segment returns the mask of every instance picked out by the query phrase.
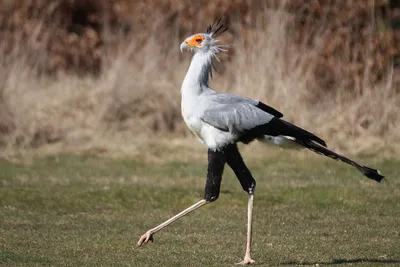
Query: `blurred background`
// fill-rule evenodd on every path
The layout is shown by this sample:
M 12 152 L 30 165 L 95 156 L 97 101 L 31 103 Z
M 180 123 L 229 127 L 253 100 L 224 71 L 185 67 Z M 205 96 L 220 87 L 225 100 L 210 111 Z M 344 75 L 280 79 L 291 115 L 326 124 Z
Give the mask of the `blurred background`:
M 189 35 L 205 31 L 207 26 L 220 16 L 225 16 L 230 28 L 221 38 L 221 42 L 236 44 L 217 67 L 218 72 L 211 83 L 213 89 L 259 99 L 284 113 L 286 119 L 319 135 L 338 151 L 350 153 L 396 153 L 400 147 L 400 2 L 395 0 L 337 1 L 293 0 L 288 1 L 268 0 L 212 0 L 194 1 L 160 0 L 142 1 L 128 0 L 0 0 L 0 148 L 2 154 L 52 146 L 60 150 L 70 149 L 95 148 L 99 152 L 129 148 L 131 144 L 159 139 L 194 139 L 186 128 L 180 114 L 180 87 L 191 58 L 189 53 L 180 54 L 179 45 Z

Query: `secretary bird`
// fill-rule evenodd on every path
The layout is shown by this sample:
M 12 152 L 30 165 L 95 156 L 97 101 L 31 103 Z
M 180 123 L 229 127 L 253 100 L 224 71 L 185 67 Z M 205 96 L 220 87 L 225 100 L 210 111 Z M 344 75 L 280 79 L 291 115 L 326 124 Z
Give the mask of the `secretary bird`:
M 309 149 L 317 153 L 354 166 L 367 177 L 378 182 L 384 182 L 384 177 L 377 170 L 364 166 L 334 152 L 326 148 L 325 141 L 313 134 L 282 119 L 283 115 L 278 111 L 257 100 L 224 93 L 219 93 L 213 90 L 208 86 L 209 78 L 212 77 L 213 60 L 217 59 L 217 53 L 224 52 L 229 45 L 219 45 L 215 38 L 227 30 L 226 26 L 219 20 L 207 27 L 206 33 L 201 33 L 190 36 L 180 46 L 181 52 L 186 49 L 194 52 L 188 71 L 184 79 L 181 89 L 181 109 L 184 120 L 188 127 L 208 149 L 208 166 L 204 198 L 161 224 L 147 231 L 138 241 L 138 246 L 153 240 L 154 234 L 180 218 L 204 205 L 219 199 L 220 187 L 224 167 L 226 163 L 232 168 L 242 187 L 248 194 L 247 244 L 244 259 L 240 264 L 250 264 L 254 262 L 251 257 L 252 223 L 252 216 L 253 200 L 256 183 L 249 170 L 246 166 L 238 150 L 237 143 L 241 142 L 247 144 L 256 139 L 260 141 L 274 144 L 285 148 L 295 146 Z

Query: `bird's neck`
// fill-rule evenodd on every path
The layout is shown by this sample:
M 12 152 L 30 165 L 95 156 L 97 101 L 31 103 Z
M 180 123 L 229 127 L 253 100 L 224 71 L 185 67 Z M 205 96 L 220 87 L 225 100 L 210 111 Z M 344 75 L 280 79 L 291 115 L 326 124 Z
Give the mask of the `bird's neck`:
M 201 94 L 208 87 L 208 83 L 212 65 L 212 60 L 213 54 L 210 52 L 198 52 L 193 55 L 193 57 L 187 73 L 183 82 L 181 89 L 182 97 L 193 97 Z

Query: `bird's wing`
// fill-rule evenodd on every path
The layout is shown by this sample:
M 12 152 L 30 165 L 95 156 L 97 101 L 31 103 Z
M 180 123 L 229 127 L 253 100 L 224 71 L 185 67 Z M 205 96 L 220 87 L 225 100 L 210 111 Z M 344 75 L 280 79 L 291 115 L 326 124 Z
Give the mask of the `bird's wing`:
M 264 135 L 277 136 L 286 136 L 291 137 L 295 140 L 300 140 L 305 141 L 309 140 L 314 141 L 326 147 L 325 141 L 313 134 L 282 119 L 283 114 L 259 101 L 228 94 L 217 93 L 206 96 L 204 103 L 200 118 L 205 122 L 220 130 L 230 132 L 238 136 L 238 140 L 247 143 Z
M 200 117 L 205 122 L 223 131 L 227 131 L 239 135 L 256 127 L 267 123 L 275 117 L 279 118 L 283 116 L 281 113 L 259 101 L 234 95 L 217 93 L 218 94 L 207 95 L 207 108 L 205 108 Z

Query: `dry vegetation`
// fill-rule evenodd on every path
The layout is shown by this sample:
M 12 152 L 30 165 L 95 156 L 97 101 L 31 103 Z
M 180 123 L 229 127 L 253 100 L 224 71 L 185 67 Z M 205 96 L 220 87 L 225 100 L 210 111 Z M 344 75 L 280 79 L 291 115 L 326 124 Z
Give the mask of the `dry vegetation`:
M 216 15 L 227 14 L 231 30 L 223 38 L 224 42 L 235 43 L 235 47 L 218 67 L 219 71 L 211 85 L 218 91 L 228 91 L 257 98 L 282 111 L 287 119 L 322 136 L 336 149 L 356 153 L 368 151 L 373 153 L 385 148 L 390 152 L 398 150 L 400 142 L 400 123 L 398 115 L 400 104 L 400 84 L 398 63 L 400 35 L 393 22 L 399 17 L 399 8 L 395 8 L 395 1 L 360 1 L 353 5 L 348 1 L 328 1 L 324 4 L 314 1 L 231 1 L 180 2 L 175 0 L 155 0 L 146 2 L 115 0 L 102 1 L 88 0 L 61 0 L 11 1 L 1 0 L 0 5 L 0 142 L 3 153 L 55 143 L 73 149 L 88 147 L 107 149 L 141 141 L 143 136 L 162 135 L 181 137 L 188 134 L 180 115 L 180 86 L 191 56 L 179 53 L 179 43 L 190 33 L 203 31 Z

